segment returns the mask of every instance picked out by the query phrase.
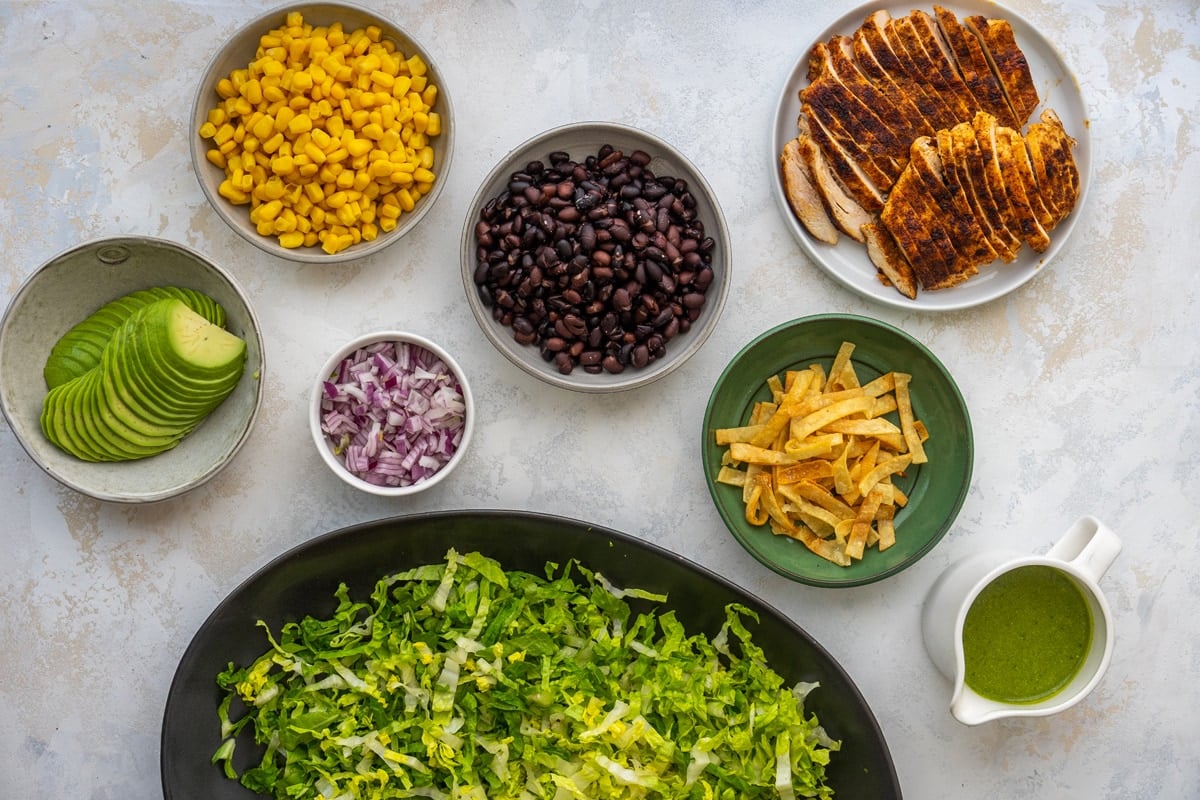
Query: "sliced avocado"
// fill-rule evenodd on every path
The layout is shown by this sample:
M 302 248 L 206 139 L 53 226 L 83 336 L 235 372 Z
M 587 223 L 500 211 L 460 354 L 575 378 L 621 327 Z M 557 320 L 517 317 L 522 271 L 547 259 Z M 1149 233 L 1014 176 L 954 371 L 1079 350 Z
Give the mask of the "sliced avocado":
M 129 363 L 146 384 L 155 387 L 160 403 L 178 403 L 183 408 L 213 408 L 236 386 L 245 364 L 231 363 L 223 371 L 195 369 L 178 359 L 169 344 L 169 335 L 165 330 L 169 315 L 148 306 L 131 320 L 129 329 L 118 334 L 119 343 L 125 362 Z
M 98 363 L 100 354 L 111 335 L 137 309 L 161 299 L 178 298 L 206 319 L 220 326 L 225 325 L 226 315 L 224 309 L 212 298 L 199 291 L 185 287 L 163 286 L 136 291 L 111 301 L 98 309 L 63 335 L 51 350 L 43 371 L 48 388 L 52 388 L 84 373 Z

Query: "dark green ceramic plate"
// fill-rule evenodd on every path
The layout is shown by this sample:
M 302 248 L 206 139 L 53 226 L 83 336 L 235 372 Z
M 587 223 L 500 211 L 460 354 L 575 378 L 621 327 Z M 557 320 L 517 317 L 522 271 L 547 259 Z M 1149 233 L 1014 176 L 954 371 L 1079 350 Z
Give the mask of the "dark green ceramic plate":
M 814 586 L 843 587 L 870 583 L 899 572 L 922 557 L 946 534 L 960 509 L 969 487 L 973 464 L 973 437 L 967 407 L 952 377 L 936 357 L 911 335 L 880 321 L 854 315 L 830 314 L 796 319 L 763 333 L 736 355 L 716 382 L 703 420 L 702 453 L 705 475 L 718 512 L 735 537 L 757 560 L 788 578 Z M 913 411 L 930 431 L 925 447 L 929 462 L 909 469 L 894 481 L 909 497 L 909 503 L 896 513 L 896 544 L 882 553 L 871 547 L 862 560 L 844 568 L 814 555 L 798 541 L 773 534 L 767 526 L 757 527 L 746 522 L 740 488 L 716 483 L 724 446 L 716 445 L 714 430 L 747 424 L 754 403 L 771 397 L 765 383 L 769 376 L 819 362 L 828 368 L 843 340 L 855 343 L 854 364 L 863 383 L 892 370 L 910 373 Z

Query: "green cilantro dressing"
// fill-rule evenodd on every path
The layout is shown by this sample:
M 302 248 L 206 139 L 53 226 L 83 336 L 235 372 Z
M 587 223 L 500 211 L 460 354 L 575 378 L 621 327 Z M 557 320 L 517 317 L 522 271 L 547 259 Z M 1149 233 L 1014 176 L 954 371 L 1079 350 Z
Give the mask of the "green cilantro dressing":
M 965 682 L 977 693 L 992 700 L 1011 703 L 1035 703 L 1054 695 L 1069 683 L 1081 667 L 1091 645 L 1093 622 L 1087 600 L 1075 582 L 1061 570 L 1049 566 L 1029 565 L 1002 574 L 982 590 L 971 605 L 964 624 Z

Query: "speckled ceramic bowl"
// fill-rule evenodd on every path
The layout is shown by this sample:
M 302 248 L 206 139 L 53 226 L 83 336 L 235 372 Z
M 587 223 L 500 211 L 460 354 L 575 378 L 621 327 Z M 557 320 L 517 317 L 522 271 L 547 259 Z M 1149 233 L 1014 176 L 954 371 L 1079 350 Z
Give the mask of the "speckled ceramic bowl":
M 679 150 L 656 136 L 633 127 L 609 122 L 578 122 L 558 127 L 537 135 L 505 155 L 483 181 L 468 211 L 460 245 L 462 278 L 469 306 L 487 338 L 504 357 L 526 372 L 550 384 L 575 391 L 595 393 L 622 391 L 647 385 L 678 369 L 701 348 L 716 326 L 725 303 L 731 279 L 731 241 L 726 222 L 714 192 L 698 169 Z M 628 154 L 640 149 L 652 157 L 646 168 L 658 176 L 684 179 L 695 202 L 697 217 L 704 225 L 706 237 L 712 237 L 711 264 L 714 276 L 700 315 L 687 331 L 667 341 L 665 355 L 640 368 L 629 366 L 617 374 L 603 370 L 593 374 L 578 366 L 569 374 L 563 374 L 553 362 L 543 357 L 539 343 L 523 344 L 514 339 L 514 330 L 495 318 L 492 305 L 482 297 L 474 276 L 478 267 L 476 229 L 484 205 L 507 190 L 512 173 L 523 170 L 532 159 L 549 164 L 549 154 L 560 150 L 578 162 L 597 154 L 604 144 Z M 554 305 L 562 290 L 549 288 L 540 293 L 547 305 Z
M 312 263 L 338 263 L 367 257 L 392 244 L 415 228 L 435 204 L 444 186 L 451 166 L 455 132 L 450 94 L 445 77 L 428 50 L 399 25 L 371 10 L 347 2 L 321 2 L 284 5 L 262 14 L 239 28 L 219 50 L 205 69 L 194 97 L 190 119 L 189 139 L 193 166 L 203 191 L 220 217 L 241 236 L 267 253 L 292 261 Z M 237 69 L 246 69 L 255 57 L 262 35 L 281 26 L 291 12 L 300 12 L 305 23 L 323 27 L 340 22 L 346 33 L 373 26 L 379 27 L 383 39 L 390 40 L 405 57 L 418 53 L 427 66 L 427 80 L 437 87 L 437 96 L 431 108 L 441 116 L 442 132 L 429 140 L 434 153 L 433 171 L 436 177 L 430 191 L 418 199 L 411 211 L 402 214 L 396 227 L 371 241 L 363 241 L 330 255 L 317 246 L 291 249 L 283 247 L 276 237 L 260 234 L 250 219 L 250 206 L 233 204 L 219 194 L 219 188 L 226 175 L 225 171 L 209 161 L 206 154 L 215 144 L 198 133 L 209 112 L 222 100 L 216 91 L 217 83 Z
M 427 338 L 406 331 L 389 330 L 369 333 L 356 337 L 331 354 L 322 366 L 310 391 L 308 413 L 311 436 L 320 457 L 335 475 L 347 484 L 364 492 L 386 497 L 404 497 L 422 492 L 440 483 L 462 462 L 471 442 L 476 418 L 473 392 L 462 368 L 444 348 Z M 338 374 L 342 362 L 359 351 L 377 344 L 388 342 L 401 343 L 424 351 L 440 360 L 455 377 L 465 406 L 461 435 L 451 457 L 434 472 L 416 482 L 403 485 L 389 485 L 371 481 L 347 468 L 345 456 L 339 452 L 339 443 L 332 440 L 325 432 L 322 426 L 324 415 L 322 404 L 326 397 L 326 382 Z
M 257 416 L 262 398 L 263 343 L 258 321 L 242 289 L 226 271 L 199 254 L 179 244 L 148 237 L 117 237 L 88 242 L 52 258 L 23 283 L 0 320 L 0 408 L 19 442 L 38 466 L 67 487 L 101 500 L 133 504 L 157 501 L 180 495 L 209 481 L 234 458 L 246 441 Z M 47 390 L 41 371 L 56 340 L 103 304 L 136 290 L 169 285 L 191 288 L 207 294 L 223 306 L 227 314 L 226 328 L 246 341 L 246 368 L 236 388 L 200 425 L 172 449 L 139 461 L 85 463 L 48 442 L 40 427 L 40 415 Z

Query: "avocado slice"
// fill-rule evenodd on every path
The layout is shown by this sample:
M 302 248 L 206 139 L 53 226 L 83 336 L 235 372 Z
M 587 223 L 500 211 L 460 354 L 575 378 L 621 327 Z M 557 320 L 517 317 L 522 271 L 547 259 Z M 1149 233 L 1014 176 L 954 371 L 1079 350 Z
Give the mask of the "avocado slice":
M 109 302 L 94 312 L 63 335 L 53 347 L 44 367 L 43 376 L 49 389 L 83 374 L 98 364 L 100 354 L 115 330 L 139 308 L 161 299 L 177 298 L 215 325 L 224 326 L 227 317 L 223 307 L 208 295 L 190 288 L 174 286 L 161 286 L 135 291 Z

